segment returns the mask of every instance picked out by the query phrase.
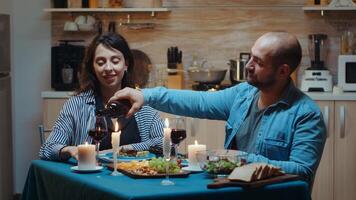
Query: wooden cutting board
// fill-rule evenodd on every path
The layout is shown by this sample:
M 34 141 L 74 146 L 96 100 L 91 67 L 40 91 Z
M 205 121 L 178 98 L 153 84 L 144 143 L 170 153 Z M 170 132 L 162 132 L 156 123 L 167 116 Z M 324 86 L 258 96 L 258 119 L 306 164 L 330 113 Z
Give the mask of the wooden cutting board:
M 277 183 L 290 181 L 297 180 L 301 180 L 301 177 L 297 175 L 287 174 L 279 176 L 270 178 L 262 180 L 250 182 L 230 181 L 229 179 L 225 178 L 218 178 L 214 180 L 214 182 L 207 185 L 207 188 L 211 189 L 215 189 L 225 187 L 241 187 L 249 189 L 254 188 L 256 188 L 271 184 Z

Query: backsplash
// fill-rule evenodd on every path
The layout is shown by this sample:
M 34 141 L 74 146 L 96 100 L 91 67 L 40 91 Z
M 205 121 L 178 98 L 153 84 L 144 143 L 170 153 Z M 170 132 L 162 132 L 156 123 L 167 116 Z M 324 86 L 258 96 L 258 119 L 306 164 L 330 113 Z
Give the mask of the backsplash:
M 348 20 L 356 18 L 356 11 L 341 11 L 325 12 L 323 18 L 319 11 L 307 12 L 302 11 L 305 1 L 291 0 L 261 0 L 257 1 L 241 0 L 168 0 L 163 2 L 163 6 L 169 8 L 172 12 L 156 13 L 153 18 L 150 13 L 91 13 L 98 20 L 103 20 L 103 31 L 107 31 L 109 21 L 115 21 L 117 30 L 129 41 L 131 48 L 137 48 L 147 53 L 155 65 L 167 63 L 167 47 L 178 46 L 183 52 L 183 65 L 187 68 L 191 63 L 193 54 L 208 61 L 208 65 L 220 68 L 230 68 L 227 64 L 230 59 L 236 59 L 239 52 L 248 52 L 256 39 L 267 31 L 287 31 L 296 35 L 302 44 L 303 52 L 303 59 L 298 73 L 299 81 L 305 68 L 309 67 L 310 60 L 308 53 L 308 34 L 319 33 L 324 33 L 328 35 L 329 47 L 327 65 L 333 76 L 333 82 L 337 83 L 337 59 L 340 49 L 340 40 L 341 30 L 348 25 L 355 32 L 356 20 Z M 90 13 L 52 13 L 52 43 L 54 44 L 60 39 L 85 39 L 87 44 L 97 33 L 96 31 L 86 32 L 75 32 L 63 31 L 63 27 L 66 21 L 73 20 L 78 16 Z M 130 23 L 154 23 L 154 28 L 138 29 L 136 30 L 127 26 L 120 26 L 118 24 L 127 22 L 127 14 L 130 14 Z M 225 79 L 229 78 L 228 74 Z

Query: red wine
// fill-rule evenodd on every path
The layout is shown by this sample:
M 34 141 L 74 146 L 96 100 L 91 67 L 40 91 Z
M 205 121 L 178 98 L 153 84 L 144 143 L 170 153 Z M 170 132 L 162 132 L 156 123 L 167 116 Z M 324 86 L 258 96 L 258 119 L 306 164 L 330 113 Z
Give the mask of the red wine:
M 89 136 L 90 136 L 94 139 L 92 140 L 99 141 L 100 141 L 107 135 L 108 131 L 100 130 L 101 131 L 95 130 L 90 130 L 89 132 Z
M 172 129 L 171 132 L 171 139 L 173 144 L 178 144 L 186 138 L 186 130 L 182 129 Z
M 129 100 L 124 99 L 124 100 L 117 101 L 113 101 L 107 104 L 104 109 L 100 110 L 99 109 L 96 113 L 97 116 L 107 116 L 113 118 L 117 118 L 123 116 L 124 116 L 127 114 L 131 107 L 132 106 Z

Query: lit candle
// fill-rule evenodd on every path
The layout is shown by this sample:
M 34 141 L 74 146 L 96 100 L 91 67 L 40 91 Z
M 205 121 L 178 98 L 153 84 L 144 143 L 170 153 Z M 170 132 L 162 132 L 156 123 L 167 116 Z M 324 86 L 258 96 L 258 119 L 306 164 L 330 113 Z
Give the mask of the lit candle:
M 169 127 L 169 122 L 167 118 L 165 120 L 164 134 L 163 141 L 163 154 L 165 158 L 165 159 L 169 159 L 170 158 L 171 148 L 171 129 Z
M 111 139 L 112 137 L 111 141 L 113 149 L 113 152 L 117 151 L 120 145 L 120 139 L 121 131 L 122 130 L 118 131 L 119 130 L 119 126 L 117 121 L 116 120 L 115 128 L 115 132 L 112 132 Z
M 95 169 L 96 164 L 95 151 L 95 145 L 89 144 L 86 142 L 85 144 L 79 145 L 78 146 L 78 169 L 82 170 Z
M 171 128 L 169 128 L 169 122 L 167 118 L 165 120 L 164 135 L 165 140 L 169 140 L 168 139 L 170 140 L 171 136 Z
M 206 151 L 206 145 L 200 144 L 198 144 L 197 140 L 195 140 L 195 144 L 189 145 L 188 146 L 188 158 L 189 168 L 193 169 L 194 170 L 200 170 L 200 167 L 198 162 L 196 153 L 200 151 Z

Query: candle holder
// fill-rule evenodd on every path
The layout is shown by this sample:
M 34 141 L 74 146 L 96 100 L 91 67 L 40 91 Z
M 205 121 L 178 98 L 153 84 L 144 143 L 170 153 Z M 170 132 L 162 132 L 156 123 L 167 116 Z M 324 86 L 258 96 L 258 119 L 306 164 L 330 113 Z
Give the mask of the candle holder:
M 114 149 L 113 147 L 113 166 L 114 170 L 111 174 L 111 176 L 122 176 L 122 173 L 118 172 L 117 169 L 117 164 L 118 162 L 117 157 L 119 150 L 119 148 L 115 149 L 117 148 Z

